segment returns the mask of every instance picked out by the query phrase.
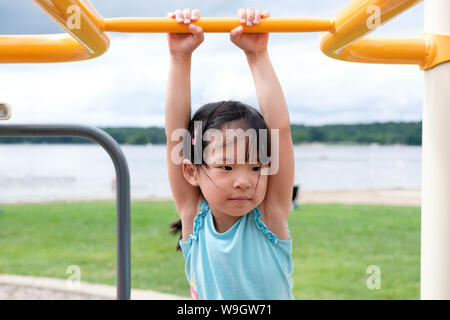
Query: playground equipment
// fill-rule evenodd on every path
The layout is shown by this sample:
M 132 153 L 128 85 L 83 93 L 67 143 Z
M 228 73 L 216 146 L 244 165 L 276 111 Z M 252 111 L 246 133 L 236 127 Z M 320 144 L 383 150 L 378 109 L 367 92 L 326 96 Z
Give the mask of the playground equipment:
M 91 126 L 71 124 L 59 125 L 45 124 L 43 125 L 0 125 L 0 137 L 58 137 L 65 136 L 86 138 L 103 147 L 113 161 L 117 179 L 116 202 L 116 217 L 117 223 L 116 230 L 117 274 L 117 299 L 130 299 L 130 193 L 130 181 L 128 164 L 120 146 L 112 137 L 102 130 Z
M 330 57 L 355 62 L 409 64 L 418 64 L 424 71 L 450 59 L 450 35 L 431 32 L 426 32 L 416 38 L 370 37 L 365 36 L 400 13 L 423 0 L 353 0 L 332 18 L 284 18 L 270 17 L 261 20 L 259 24 L 250 27 L 240 23 L 239 18 L 214 18 L 202 17 L 193 23 L 202 27 L 205 32 L 228 32 L 242 24 L 245 33 L 276 32 L 307 32 L 328 31 L 321 35 L 320 44 L 321 50 Z M 109 48 L 110 38 L 106 32 L 177 33 L 189 33 L 188 25 L 175 23 L 175 19 L 165 18 L 103 18 L 88 0 L 32 0 L 68 33 L 64 34 L 0 36 L 0 62 L 7 63 L 32 62 L 62 62 L 83 60 L 97 57 L 102 54 Z
M 450 299 L 450 182 L 450 146 L 447 142 L 450 130 L 446 122 L 450 115 L 449 103 L 450 97 L 450 0 L 425 0 L 425 32 L 418 37 L 410 38 L 388 37 L 371 37 L 367 35 L 397 15 L 422 1 L 420 0 L 353 0 L 332 18 L 265 18 L 257 25 L 249 27 L 240 23 L 239 18 L 212 18 L 202 17 L 193 23 L 202 27 L 205 32 L 228 32 L 242 24 L 245 33 L 276 32 L 320 32 L 320 48 L 327 55 L 333 58 L 353 62 L 395 64 L 415 64 L 425 71 L 425 85 L 423 115 L 422 201 L 421 299 Z M 189 32 L 187 25 L 181 24 L 170 18 L 103 18 L 88 0 L 32 0 L 68 33 L 64 34 L 0 36 L 0 63 L 37 63 L 78 61 L 98 57 L 108 49 L 111 40 L 106 32 L 156 32 L 185 33 Z

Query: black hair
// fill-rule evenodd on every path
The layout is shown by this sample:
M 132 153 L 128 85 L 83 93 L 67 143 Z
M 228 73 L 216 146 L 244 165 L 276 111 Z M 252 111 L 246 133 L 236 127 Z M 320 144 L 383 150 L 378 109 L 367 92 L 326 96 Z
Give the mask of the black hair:
M 202 148 L 195 148 L 191 139 L 195 136 L 194 131 L 198 126 L 198 122 L 201 122 L 201 138 L 208 129 L 216 129 L 221 130 L 226 123 L 234 122 L 236 125 L 244 130 L 253 129 L 256 131 L 256 143 L 258 162 L 260 159 L 260 153 L 264 154 L 270 157 L 270 136 L 269 129 L 261 113 L 256 109 L 239 101 L 229 100 L 205 104 L 197 110 L 190 121 L 187 129 L 188 133 L 184 139 L 183 152 L 184 156 L 190 160 L 194 165 L 198 166 L 207 165 L 203 157 L 203 151 L 210 142 L 208 141 L 199 140 L 202 144 Z M 175 235 L 181 232 L 182 225 L 180 219 L 170 225 L 171 233 Z M 267 134 L 265 139 L 260 143 L 260 129 L 264 129 Z M 248 159 L 248 147 L 246 147 L 246 159 Z M 201 163 L 197 163 L 196 159 L 201 159 Z M 178 242 L 177 250 L 181 249 Z M 261 147 L 266 150 L 260 150 Z M 197 137 L 200 133 L 198 130 Z

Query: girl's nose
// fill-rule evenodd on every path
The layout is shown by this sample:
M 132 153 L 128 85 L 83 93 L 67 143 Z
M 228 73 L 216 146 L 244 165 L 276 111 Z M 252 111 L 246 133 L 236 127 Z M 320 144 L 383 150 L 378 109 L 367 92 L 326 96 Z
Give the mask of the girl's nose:
M 234 181 L 233 185 L 235 188 L 246 189 L 250 187 L 250 184 L 249 180 L 245 177 L 237 177 Z

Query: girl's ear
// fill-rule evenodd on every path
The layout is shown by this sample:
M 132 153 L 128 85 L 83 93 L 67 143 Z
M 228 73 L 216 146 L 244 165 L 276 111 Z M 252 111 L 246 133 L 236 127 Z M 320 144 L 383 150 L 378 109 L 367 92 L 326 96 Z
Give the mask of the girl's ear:
M 182 164 L 182 166 L 183 174 L 185 178 L 191 185 L 196 187 L 199 186 L 198 175 L 197 167 L 188 159 L 183 159 Z

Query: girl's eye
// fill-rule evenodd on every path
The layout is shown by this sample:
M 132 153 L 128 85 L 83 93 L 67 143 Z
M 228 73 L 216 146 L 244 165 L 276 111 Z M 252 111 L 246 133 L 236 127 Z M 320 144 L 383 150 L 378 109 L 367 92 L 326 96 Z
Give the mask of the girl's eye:
M 232 170 L 232 167 L 228 166 L 222 166 L 218 168 L 228 171 Z M 261 167 L 261 166 L 257 167 L 253 167 L 252 170 L 256 172 L 259 171 L 260 171 Z

